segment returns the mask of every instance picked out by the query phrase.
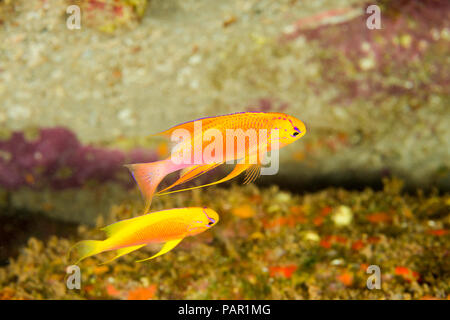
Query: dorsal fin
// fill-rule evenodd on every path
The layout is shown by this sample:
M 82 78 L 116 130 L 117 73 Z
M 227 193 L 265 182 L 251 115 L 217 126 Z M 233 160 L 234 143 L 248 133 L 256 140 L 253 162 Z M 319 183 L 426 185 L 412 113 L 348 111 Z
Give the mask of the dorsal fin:
M 267 112 L 257 111 L 247 111 L 245 112 L 239 112 L 221 115 L 215 116 L 209 116 L 185 122 L 174 126 L 164 131 L 159 133 L 153 134 L 150 136 L 161 136 L 170 138 L 172 132 L 176 129 L 182 128 L 186 129 L 190 131 L 193 129 L 193 124 L 195 121 L 199 121 L 201 120 L 203 125 L 206 125 L 214 121 L 216 121 L 220 120 L 220 118 L 232 116 L 236 116 L 238 117 L 247 114 L 258 114 L 265 113 Z
M 170 138 L 173 132 L 178 129 L 184 129 L 188 130 L 192 135 L 194 128 L 194 122 L 197 121 L 202 121 L 202 126 L 210 123 L 216 120 L 215 117 L 204 117 L 206 118 L 201 118 L 182 123 L 174 126 L 164 131 L 154 134 L 150 135 L 153 136 L 159 136 L 163 137 Z
M 133 222 L 133 219 L 125 219 L 127 220 L 120 221 L 99 229 L 105 232 L 108 237 L 110 237 L 122 230 Z

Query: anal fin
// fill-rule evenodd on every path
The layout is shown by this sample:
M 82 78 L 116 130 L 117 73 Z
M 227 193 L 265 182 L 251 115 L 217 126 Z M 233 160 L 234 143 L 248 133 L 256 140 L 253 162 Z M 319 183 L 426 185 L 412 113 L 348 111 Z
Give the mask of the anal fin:
M 157 257 L 166 253 L 173 249 L 176 246 L 182 241 L 182 237 L 181 239 L 177 239 L 166 242 L 160 251 L 154 255 L 148 258 L 136 261 L 137 262 L 141 262 L 156 258 Z
M 145 246 L 147 244 L 141 244 L 143 245 L 139 245 L 122 248 L 117 250 L 117 255 L 113 258 L 105 262 L 101 263 L 101 265 L 109 263 L 122 256 L 129 253 L 139 249 Z
M 217 184 L 230 180 L 235 177 L 237 176 L 252 166 L 252 164 L 248 164 L 238 163 L 230 173 L 225 177 L 217 181 L 203 185 L 188 188 L 184 189 L 171 191 L 160 193 L 157 194 L 161 195 L 165 195 L 178 192 L 196 189 Z
M 198 165 L 194 165 L 188 168 L 184 169 L 186 171 L 181 174 L 179 179 L 169 186 L 157 192 L 157 194 L 161 194 L 171 189 L 176 186 L 189 181 L 200 176 L 201 175 L 215 168 L 221 164 L 219 163 L 211 163 L 213 164 Z

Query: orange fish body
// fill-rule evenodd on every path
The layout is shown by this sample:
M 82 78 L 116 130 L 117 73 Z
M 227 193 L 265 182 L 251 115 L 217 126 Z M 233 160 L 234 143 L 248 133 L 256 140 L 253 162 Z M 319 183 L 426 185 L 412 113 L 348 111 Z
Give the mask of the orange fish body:
M 293 117 L 283 113 L 249 112 L 243 112 L 226 115 L 203 118 L 187 122 L 173 127 L 156 135 L 164 136 L 168 138 L 172 137 L 177 130 L 186 130 L 192 138 L 185 145 L 194 150 L 195 146 L 195 142 L 205 140 L 208 131 L 212 130 L 216 130 L 220 133 L 222 149 L 222 153 L 226 155 L 226 159 L 235 160 L 239 159 L 242 155 L 236 154 L 236 144 L 233 144 L 234 148 L 226 148 L 227 140 L 227 131 L 235 131 L 237 140 L 241 139 L 250 130 L 254 130 L 257 134 L 262 130 L 266 130 L 268 137 L 268 152 L 276 145 L 270 143 L 271 131 L 277 129 L 280 135 L 279 144 L 280 148 L 295 141 L 303 136 L 306 132 L 305 125 L 299 120 Z M 247 138 L 245 141 L 245 150 L 253 150 L 257 152 L 261 146 L 259 146 L 257 140 L 253 145 Z M 201 122 L 201 130 L 197 135 L 195 125 Z M 207 143 L 202 143 L 202 153 L 208 147 Z M 201 161 L 197 164 L 207 164 L 207 161 Z
M 78 243 L 71 249 L 77 252 L 79 257 L 78 262 L 88 257 L 99 253 L 113 250 L 117 250 L 117 254 L 110 262 L 123 255 L 139 249 L 150 243 L 165 243 L 161 250 L 150 258 L 138 261 L 149 260 L 161 255 L 173 249 L 180 241 L 186 237 L 198 234 L 212 227 L 218 222 L 219 218 L 218 214 L 210 208 L 193 207 L 189 208 L 179 208 L 160 211 L 121 221 L 108 226 L 102 229 L 108 236 L 104 241 L 86 240 Z
M 259 170 L 266 152 L 281 148 L 301 138 L 306 132 L 306 128 L 303 122 L 293 117 L 283 113 L 263 112 L 242 112 L 222 116 L 202 118 L 175 126 L 157 135 L 178 139 L 180 141 L 173 150 L 170 158 L 156 162 L 127 165 L 136 181 L 146 201 L 145 212 L 149 209 L 152 197 L 163 178 L 174 171 L 183 170 L 179 179 L 168 187 L 156 193 L 159 195 L 193 189 L 191 188 L 173 191 L 168 191 L 180 184 L 191 180 L 209 171 L 226 162 L 237 161 L 237 165 L 231 173 L 224 178 L 207 185 L 199 186 L 195 188 L 216 184 L 232 179 L 247 170 L 246 183 L 255 180 L 259 175 Z

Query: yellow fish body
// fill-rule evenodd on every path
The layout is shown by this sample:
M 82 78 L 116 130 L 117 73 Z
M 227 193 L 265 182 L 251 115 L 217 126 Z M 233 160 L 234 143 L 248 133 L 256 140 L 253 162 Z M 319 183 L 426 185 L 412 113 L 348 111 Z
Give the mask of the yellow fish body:
M 165 137 L 171 137 L 182 130 L 187 133 L 190 138 L 183 142 L 178 152 L 181 154 L 188 149 L 193 155 L 190 162 L 174 163 L 171 157 L 167 159 L 150 163 L 144 163 L 127 165 L 138 185 L 146 201 L 145 213 L 150 207 L 151 201 L 154 194 L 159 195 L 193 189 L 189 188 L 181 190 L 168 191 L 176 186 L 191 180 L 205 173 L 230 160 L 236 160 L 237 164 L 233 171 L 224 178 L 209 184 L 193 187 L 197 188 L 217 184 L 232 179 L 247 170 L 246 184 L 258 178 L 262 159 L 259 157 L 262 150 L 270 151 L 281 148 L 301 138 L 306 132 L 306 128 L 303 122 L 292 116 L 283 113 L 267 112 L 241 112 L 232 114 L 198 119 L 178 125 L 158 134 Z M 218 150 L 214 150 L 215 153 L 220 152 L 223 156 L 221 161 L 207 161 L 204 155 L 210 145 L 201 143 L 212 129 L 221 136 Z M 155 193 L 157 187 L 166 175 L 182 169 L 180 177 L 177 181 L 168 187 Z M 259 132 L 267 132 L 266 143 L 261 143 L 260 139 L 251 141 L 244 135 L 252 130 Z M 236 140 L 244 141 L 241 149 L 233 142 L 231 149 L 229 145 L 228 134 L 230 130 L 234 132 Z M 196 146 L 200 145 L 200 157 L 196 159 L 195 152 Z M 251 158 L 256 159 L 256 162 L 247 161 Z M 273 131 L 277 133 L 275 137 Z
M 191 207 L 187 208 L 178 208 L 159 211 L 133 218 L 117 222 L 101 229 L 109 236 L 104 241 L 90 240 L 84 240 L 74 245 L 71 250 L 76 252 L 78 257 L 77 263 L 86 258 L 106 251 L 117 250 L 117 255 L 112 259 L 104 263 L 110 262 L 121 256 L 141 248 L 150 243 L 164 243 L 164 245 L 158 253 L 146 259 L 137 261 L 139 262 L 155 258 L 171 250 L 186 237 L 196 235 L 214 226 L 219 220 L 219 216 L 214 210 L 204 207 Z

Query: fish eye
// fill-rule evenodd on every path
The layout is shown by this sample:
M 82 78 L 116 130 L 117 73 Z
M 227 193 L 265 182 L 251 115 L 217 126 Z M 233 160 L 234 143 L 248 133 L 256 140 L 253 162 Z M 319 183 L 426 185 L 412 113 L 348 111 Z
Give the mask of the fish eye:
M 294 137 L 298 135 L 300 133 L 296 131 L 293 133 L 293 135 Z
M 210 226 L 214 224 L 215 222 L 215 220 L 211 218 L 209 218 L 208 226 Z

